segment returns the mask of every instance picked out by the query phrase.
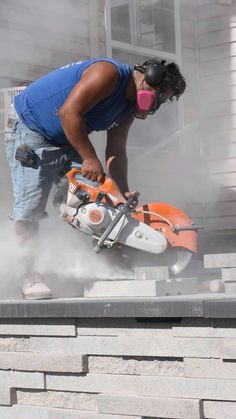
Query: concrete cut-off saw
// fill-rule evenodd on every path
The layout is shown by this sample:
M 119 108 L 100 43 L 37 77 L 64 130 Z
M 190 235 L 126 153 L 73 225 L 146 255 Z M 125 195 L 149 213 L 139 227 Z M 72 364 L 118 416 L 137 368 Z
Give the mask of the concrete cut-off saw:
M 94 251 L 98 253 L 103 248 L 118 248 L 131 269 L 137 266 L 168 266 L 174 275 L 178 275 L 188 264 L 193 253 L 197 251 L 197 227 L 184 212 L 173 206 L 165 203 L 149 203 L 138 207 L 138 192 L 131 193 L 127 200 L 122 196 L 115 182 L 109 177 L 105 175 L 104 182 L 94 187 L 86 183 L 81 174 L 81 170 L 74 168 L 67 173 L 58 183 L 54 194 L 53 203 L 61 218 L 77 229 L 93 238 Z

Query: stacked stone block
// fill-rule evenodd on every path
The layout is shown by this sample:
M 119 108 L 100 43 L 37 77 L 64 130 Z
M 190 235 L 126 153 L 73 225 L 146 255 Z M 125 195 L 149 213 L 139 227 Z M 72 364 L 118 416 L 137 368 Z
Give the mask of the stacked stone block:
M 84 297 L 88 298 L 101 297 L 148 297 L 165 296 L 186 295 L 198 293 L 199 287 L 199 282 L 197 278 L 171 278 L 168 266 L 156 266 L 154 267 L 139 267 L 135 268 L 134 279 L 96 281 L 92 281 L 88 284 L 85 285 L 84 292 Z
M 222 254 L 210 254 L 204 256 L 204 264 L 205 268 L 217 268 L 221 269 L 221 276 L 222 282 L 224 286 L 224 290 L 226 294 L 236 294 L 236 253 L 224 253 Z
M 91 318 L 86 319 L 0 320 L 0 419 L 177 419 L 236 419 L 236 319 L 217 320 L 192 318 L 166 322 L 160 319 L 155 321 L 139 321 L 132 319 Z

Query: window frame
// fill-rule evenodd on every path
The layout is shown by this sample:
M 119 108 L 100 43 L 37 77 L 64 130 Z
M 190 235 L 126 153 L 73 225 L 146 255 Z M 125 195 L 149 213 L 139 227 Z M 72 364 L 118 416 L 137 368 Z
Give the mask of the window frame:
M 157 56 L 161 58 L 167 60 L 176 62 L 182 69 L 182 53 L 181 36 L 180 13 L 180 0 L 173 0 L 174 6 L 175 32 L 175 42 L 176 52 L 174 53 L 166 52 L 161 50 L 151 49 L 147 48 L 124 42 L 112 40 L 111 31 L 111 0 L 105 0 L 105 23 L 106 45 L 106 53 L 107 57 L 112 57 L 112 50 L 117 49 L 125 51 L 152 57 Z M 134 34 L 136 25 L 134 17 L 135 10 L 137 9 L 137 4 L 136 0 L 117 0 L 117 5 L 128 4 L 130 9 L 131 17 L 131 38 L 132 36 L 132 31 Z M 184 123 L 184 117 L 183 104 L 181 100 L 178 104 L 178 109 L 179 129 L 183 129 L 185 124 Z

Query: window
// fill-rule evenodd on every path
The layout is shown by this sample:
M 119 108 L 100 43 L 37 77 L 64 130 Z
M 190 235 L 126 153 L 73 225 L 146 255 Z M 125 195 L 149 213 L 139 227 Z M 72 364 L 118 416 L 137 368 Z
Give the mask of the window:
M 107 55 L 133 66 L 134 64 L 143 62 L 151 57 L 157 57 L 165 59 L 170 62 L 174 61 L 181 66 L 181 56 L 179 6 L 179 0 L 106 0 L 106 24 L 107 46 Z M 164 126 L 160 133 L 162 138 L 183 127 L 184 121 L 182 104 L 178 102 L 178 104 L 171 105 L 172 122 L 170 130 L 169 124 L 165 123 L 164 112 L 159 111 L 158 127 L 157 130 L 161 129 L 162 121 Z
M 118 43 L 124 43 L 123 48 L 127 49 L 128 45 L 166 53 L 175 54 L 176 52 L 175 27 L 175 15 L 174 0 L 110 0 L 111 37 L 113 47 L 118 46 Z

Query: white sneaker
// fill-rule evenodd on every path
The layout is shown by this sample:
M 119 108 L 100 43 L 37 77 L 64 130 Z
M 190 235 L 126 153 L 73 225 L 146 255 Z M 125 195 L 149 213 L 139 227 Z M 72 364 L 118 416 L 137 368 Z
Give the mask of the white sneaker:
M 49 287 L 43 283 L 42 279 L 40 275 L 36 273 L 32 273 L 30 276 L 26 277 L 24 282 L 21 288 L 21 290 L 25 299 L 30 299 L 34 300 L 39 299 L 48 299 L 52 298 L 52 293 Z

